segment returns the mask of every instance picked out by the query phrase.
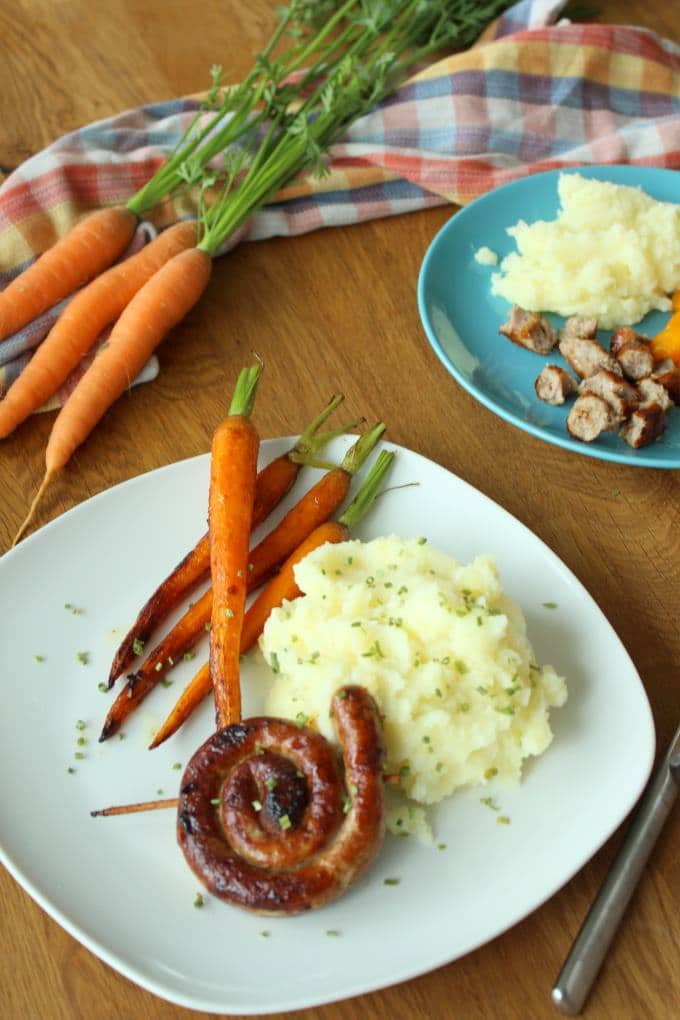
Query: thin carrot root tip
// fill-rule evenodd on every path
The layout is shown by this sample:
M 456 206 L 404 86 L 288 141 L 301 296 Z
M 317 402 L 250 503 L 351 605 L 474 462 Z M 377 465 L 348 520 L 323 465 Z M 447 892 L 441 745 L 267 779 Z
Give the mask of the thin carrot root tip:
M 14 548 L 26 532 L 34 517 L 39 503 L 48 485 L 52 479 L 54 474 L 53 472 L 47 472 L 44 477 L 32 502 L 27 515 L 20 527 L 12 543 L 12 548 Z

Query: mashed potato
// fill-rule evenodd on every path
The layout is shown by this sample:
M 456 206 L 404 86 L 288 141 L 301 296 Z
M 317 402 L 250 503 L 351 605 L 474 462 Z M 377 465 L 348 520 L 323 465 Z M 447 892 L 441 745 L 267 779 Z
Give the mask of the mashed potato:
M 527 310 L 558 313 L 563 316 L 597 316 L 603 329 L 634 324 L 652 309 L 669 310 L 672 305 L 667 295 L 680 286 L 680 205 L 655 201 L 638 188 L 584 178 L 577 174 L 561 174 L 558 189 L 561 208 L 556 221 L 520 222 L 507 230 L 517 243 L 518 250 L 503 258 L 499 272 L 492 275 L 492 292 Z
M 338 742 L 328 713 L 332 695 L 344 683 L 362 684 L 375 697 L 384 718 L 388 773 L 401 773 L 403 791 L 414 800 L 429 806 L 464 786 L 482 783 L 493 776 L 516 784 L 520 777 L 523 758 L 543 752 L 552 740 L 548 710 L 566 701 L 566 685 L 551 666 L 536 665 L 521 609 L 503 594 L 493 559 L 481 555 L 466 567 L 421 540 L 387 537 L 364 543 L 356 541 L 324 546 L 306 557 L 294 570 L 303 596 L 272 612 L 260 641 L 262 651 L 275 673 L 266 708 L 269 714 L 289 718 L 306 718 L 331 741 Z M 392 810 L 387 820 L 395 832 L 404 824 L 422 828 L 422 813 L 415 806 L 407 813 Z

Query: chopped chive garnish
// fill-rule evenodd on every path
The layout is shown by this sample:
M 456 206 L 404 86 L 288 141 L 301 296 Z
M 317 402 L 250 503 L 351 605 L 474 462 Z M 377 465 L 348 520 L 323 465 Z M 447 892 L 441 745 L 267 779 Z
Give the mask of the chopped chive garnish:
M 78 651 L 76 654 L 76 660 L 83 665 L 87 665 L 89 662 L 89 653 L 85 651 Z
M 173 763 L 172 768 L 174 770 L 178 770 L 182 768 L 182 766 L 181 762 L 177 762 Z
M 196 656 L 196 652 L 194 651 L 188 651 L 184 653 L 183 658 L 185 661 L 189 661 L 193 660 Z
M 75 759 L 81 760 L 85 758 L 85 754 L 83 752 L 77 751 L 76 751 L 74 755 Z
M 160 661 L 155 664 L 154 670 L 158 672 L 162 671 L 163 667 L 163 665 L 162 661 Z
M 296 716 L 296 723 L 301 727 L 306 725 L 310 718 L 303 712 L 298 712 Z
M 70 765 L 67 769 L 67 773 L 70 774 L 74 774 L 76 773 L 76 769 L 71 766 Z
M 76 729 L 80 731 L 84 730 L 86 728 L 86 724 L 84 720 L 80 719 L 76 722 Z
M 542 607 L 549 609 L 555 609 L 558 607 L 556 602 L 545 602 L 541 604 L 544 606 Z
M 140 656 L 144 649 L 144 642 L 138 637 L 133 640 L 133 651 L 136 656 Z
M 499 815 L 496 820 L 497 824 L 501 824 L 508 825 L 510 824 L 510 817 L 503 815 Z
M 500 810 L 493 797 L 485 797 L 480 799 L 480 803 L 488 807 L 495 812 Z
M 277 783 L 276 779 L 272 777 L 268 777 L 264 784 L 269 791 L 273 791 L 276 787 Z
M 280 673 L 280 666 L 277 653 L 272 651 L 270 659 L 270 665 L 273 673 L 278 674 Z
M 279 824 L 282 830 L 286 830 L 290 828 L 292 824 L 290 819 L 288 815 L 284 813 L 279 819 Z
M 269 930 L 263 930 L 259 933 L 261 937 L 266 938 L 270 937 L 271 933 Z
M 340 935 L 340 932 L 337 930 L 326 930 L 325 935 L 331 937 L 336 937 Z
M 214 806 L 220 805 L 221 803 L 221 798 L 217 797 L 218 798 L 213 798 L 210 800 L 210 804 Z
M 33 656 L 34 661 L 37 663 L 42 663 L 44 660 L 44 656 L 37 654 Z
M 438 844 L 437 845 L 437 850 L 442 851 L 447 849 L 447 844 L 445 843 L 440 843 Z
M 204 901 L 203 896 L 199 893 L 197 893 L 195 898 L 193 904 L 195 908 L 200 908 L 204 906 Z
M 400 884 L 400 878 L 396 877 L 390 877 L 384 879 L 383 884 L 387 886 L 396 886 Z
M 487 781 L 493 778 L 498 774 L 498 769 L 495 767 L 491 767 L 486 769 L 484 773 L 484 777 Z
M 258 812 L 262 810 L 262 803 L 258 800 L 253 800 L 251 803 L 254 810 Z

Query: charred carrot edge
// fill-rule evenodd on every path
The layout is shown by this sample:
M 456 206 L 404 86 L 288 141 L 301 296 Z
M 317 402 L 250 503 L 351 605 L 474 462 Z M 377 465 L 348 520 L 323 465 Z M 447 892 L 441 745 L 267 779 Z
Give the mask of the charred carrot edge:
M 328 521 L 318 527 L 307 537 L 282 566 L 280 571 L 260 593 L 245 614 L 241 636 L 240 653 L 244 654 L 253 647 L 259 637 L 272 610 L 280 606 L 285 601 L 291 601 L 301 594 L 295 579 L 294 568 L 302 559 L 315 549 L 327 543 L 341 543 L 349 538 L 351 528 L 355 527 L 371 507 L 394 458 L 394 452 L 382 451 L 355 499 L 337 521 Z M 148 748 L 154 749 L 175 733 L 180 726 L 187 720 L 211 689 L 211 683 L 209 663 L 205 663 L 190 681 Z
M 188 597 L 209 575 L 210 567 L 208 536 L 207 532 L 157 588 L 146 602 L 117 650 L 113 660 L 107 686 L 112 687 L 118 677 L 128 670 L 152 634 L 184 597 Z M 303 465 L 313 463 L 320 450 L 333 438 L 360 424 L 360 419 L 345 423 L 337 429 L 322 433 L 317 431 L 344 399 L 342 395 L 334 395 L 321 413 L 309 424 L 293 448 L 264 467 L 257 476 L 255 502 L 253 510 L 253 528 L 259 526 L 277 506 L 293 485 Z
M 240 374 L 228 416 L 215 431 L 212 444 L 209 498 L 209 523 L 210 561 L 213 595 L 210 635 L 210 672 L 213 685 L 217 728 L 222 729 L 241 719 L 240 662 L 239 650 L 247 590 L 247 572 L 260 438 L 250 418 L 252 412 L 261 366 L 255 365 Z
M 310 489 L 274 529 L 250 554 L 247 569 L 247 590 L 252 591 L 267 579 L 313 530 L 330 517 L 337 509 L 347 492 L 353 475 L 363 464 L 384 431 L 384 423 L 378 423 L 361 436 L 345 455 L 342 468 L 334 468 Z M 210 627 L 212 612 L 212 588 L 208 590 L 184 615 L 143 663 L 139 670 L 129 675 L 127 681 L 107 714 L 99 740 L 104 741 L 117 732 L 125 720 L 164 676 L 200 639 Z

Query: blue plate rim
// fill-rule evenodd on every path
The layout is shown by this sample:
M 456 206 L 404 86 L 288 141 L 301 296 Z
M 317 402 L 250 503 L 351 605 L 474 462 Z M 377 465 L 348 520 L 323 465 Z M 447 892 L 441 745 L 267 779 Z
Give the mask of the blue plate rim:
M 425 305 L 425 290 L 427 275 L 439 248 L 450 231 L 461 222 L 460 218 L 478 213 L 479 207 L 497 196 L 498 192 L 522 191 L 538 179 L 558 178 L 561 173 L 578 173 L 584 176 L 606 179 L 608 174 L 635 177 L 648 175 L 666 179 L 671 175 L 677 176 L 680 195 L 680 172 L 669 168 L 623 164 L 591 164 L 551 169 L 519 178 L 491 190 L 455 212 L 432 238 L 421 263 L 417 285 L 417 304 L 422 325 L 433 351 L 449 373 L 473 398 L 501 419 L 542 441 L 579 455 L 628 466 L 672 470 L 680 468 L 680 456 L 669 456 L 665 461 L 650 457 L 643 448 L 629 453 L 580 442 L 570 437 L 566 430 L 564 436 L 554 434 L 516 414 L 501 407 L 480 388 L 466 378 L 443 348 L 431 324 Z M 630 181 L 633 186 L 641 186 L 639 182 Z

